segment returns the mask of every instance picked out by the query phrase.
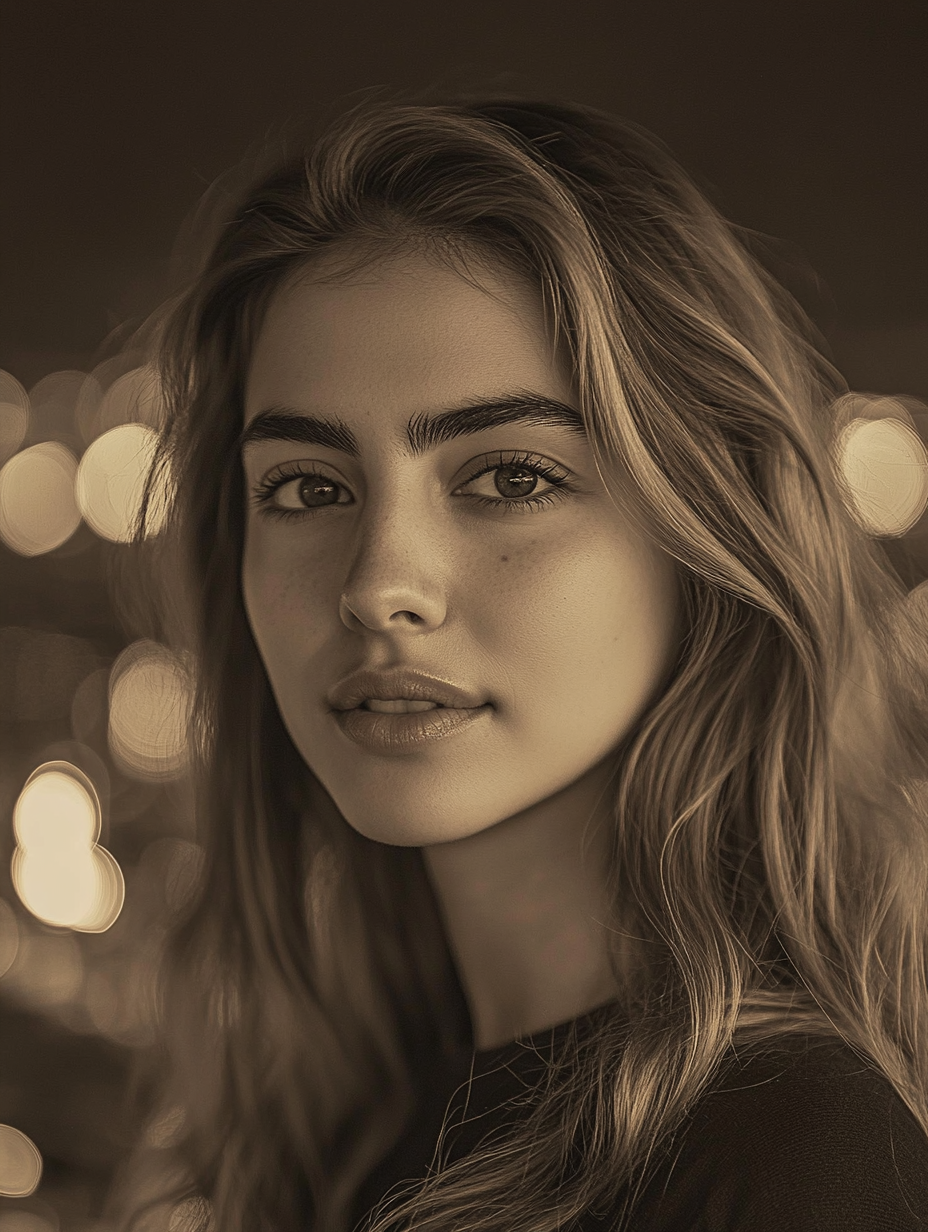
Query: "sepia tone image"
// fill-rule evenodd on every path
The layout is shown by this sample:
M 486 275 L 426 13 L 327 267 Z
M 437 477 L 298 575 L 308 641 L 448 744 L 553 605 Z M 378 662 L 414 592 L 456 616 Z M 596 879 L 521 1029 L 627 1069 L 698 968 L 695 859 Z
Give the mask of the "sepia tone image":
M 928 344 L 923 5 L 820 3 L 362 3 L 55 0 L 7 4 L 3 13 L 0 374 L 0 1232 L 902 1232 L 928 1229 Z

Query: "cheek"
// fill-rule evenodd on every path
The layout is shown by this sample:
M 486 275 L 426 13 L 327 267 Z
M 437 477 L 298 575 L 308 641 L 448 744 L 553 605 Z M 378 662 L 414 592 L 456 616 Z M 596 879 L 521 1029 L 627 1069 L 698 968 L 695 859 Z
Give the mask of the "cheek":
M 517 674 L 511 686 L 523 699 L 532 697 L 532 723 L 539 730 L 585 733 L 588 740 L 601 730 L 603 740 L 615 742 L 643 709 L 661 683 L 675 655 L 677 643 L 678 588 L 672 563 L 639 544 L 609 539 L 534 560 L 531 568 L 514 567 L 508 577 L 502 563 L 496 573 L 497 657 Z M 517 710 L 520 697 L 512 697 Z
M 316 562 L 294 559 L 292 553 L 276 550 L 274 544 L 261 543 L 259 535 L 246 541 L 241 574 L 244 605 L 259 650 L 270 674 L 286 669 L 288 660 L 305 653 L 321 629 L 330 586 L 324 567 Z

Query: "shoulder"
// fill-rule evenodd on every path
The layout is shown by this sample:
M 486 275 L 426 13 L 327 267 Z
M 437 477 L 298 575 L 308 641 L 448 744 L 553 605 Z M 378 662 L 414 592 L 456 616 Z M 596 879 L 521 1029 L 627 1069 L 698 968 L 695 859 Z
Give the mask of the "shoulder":
M 886 1078 L 839 1040 L 798 1036 L 747 1052 L 737 1050 L 675 1137 L 665 1161 L 642 1196 L 642 1218 L 633 1225 L 643 1231 L 659 1227 L 706 1232 L 896 1232 L 928 1228 L 928 1138 Z

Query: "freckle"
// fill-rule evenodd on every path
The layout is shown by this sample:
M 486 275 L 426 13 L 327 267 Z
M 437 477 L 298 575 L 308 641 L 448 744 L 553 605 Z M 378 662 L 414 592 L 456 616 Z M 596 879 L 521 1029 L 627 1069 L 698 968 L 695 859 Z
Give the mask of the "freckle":
M 501 562 L 508 562 L 509 558 L 505 555 L 501 556 Z

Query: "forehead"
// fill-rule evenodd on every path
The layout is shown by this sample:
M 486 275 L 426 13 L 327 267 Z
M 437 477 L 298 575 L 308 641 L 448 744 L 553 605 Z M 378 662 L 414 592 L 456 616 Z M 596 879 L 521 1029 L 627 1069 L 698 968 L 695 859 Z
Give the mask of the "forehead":
M 466 275 L 423 255 L 405 254 L 370 264 L 344 278 L 330 278 L 325 266 L 316 263 L 292 276 L 270 300 L 252 356 L 246 389 L 246 420 L 259 413 L 266 403 L 284 403 L 344 416 L 378 408 L 381 415 L 392 406 L 403 414 L 518 385 L 565 397 L 570 390 L 570 373 L 562 355 L 555 355 L 546 324 L 541 291 L 521 276 L 476 262 Z

